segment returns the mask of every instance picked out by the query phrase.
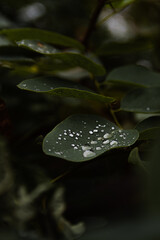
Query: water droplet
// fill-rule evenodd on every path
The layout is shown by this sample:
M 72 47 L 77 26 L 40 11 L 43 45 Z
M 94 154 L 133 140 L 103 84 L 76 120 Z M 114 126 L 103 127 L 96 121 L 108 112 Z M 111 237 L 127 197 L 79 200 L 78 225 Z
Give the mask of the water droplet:
M 78 136 L 80 136 L 80 134 L 78 133 L 75 134 Z
M 103 140 L 103 144 L 108 144 L 109 142 L 109 140 L 105 140 L 104 142 Z
M 64 131 L 64 135 L 67 135 L 66 131 L 65 133 Z
M 48 143 L 48 140 L 46 140 L 46 143 Z
M 83 151 L 90 150 L 92 148 L 88 145 L 84 145 L 83 147 L 82 145 L 82 149 Z
M 93 132 L 98 132 L 98 130 L 96 129 L 94 129 Z
M 22 84 L 23 88 L 24 87 L 28 86 L 26 84 Z
M 54 152 L 56 153 L 54 154 L 61 155 L 61 152 Z
M 78 137 L 75 137 L 76 140 L 78 140 Z
M 149 111 L 150 109 L 150 107 L 147 107 L 146 110 Z
M 101 147 L 96 147 L 96 150 L 101 150 Z
M 76 145 L 74 148 L 75 150 L 79 148 L 77 147 Z
M 95 153 L 89 150 L 86 150 L 83 154 L 84 157 L 92 157 L 96 155 Z
M 114 127 L 110 128 L 113 130 L 116 128 Z
M 101 132 L 104 132 L 104 129 L 102 129 Z
M 73 134 L 69 134 L 70 138 L 71 137 L 75 136 Z
M 61 140 L 61 137 L 58 137 L 58 140 Z
M 49 152 L 51 152 L 51 149 L 48 149 Z
M 98 140 L 103 140 L 103 138 L 102 137 L 98 137 Z
M 71 144 L 71 146 L 75 146 L 75 144 Z
M 89 134 L 93 134 L 93 131 L 89 131 Z
M 111 146 L 116 145 L 117 145 L 118 142 L 113 140 L 113 141 L 110 142 L 110 144 Z
M 103 136 L 105 139 L 113 137 L 112 136 L 112 134 L 107 133 Z
M 97 141 L 91 141 L 91 144 L 97 144 Z

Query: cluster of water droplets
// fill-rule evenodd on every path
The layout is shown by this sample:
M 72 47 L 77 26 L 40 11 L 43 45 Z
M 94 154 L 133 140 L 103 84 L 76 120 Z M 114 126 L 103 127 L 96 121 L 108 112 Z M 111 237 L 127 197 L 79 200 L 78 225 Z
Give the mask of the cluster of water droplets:
M 48 149 L 49 152 L 53 151 L 55 155 L 59 155 L 65 157 L 66 157 L 65 154 L 67 154 L 67 148 L 72 150 L 77 153 L 79 152 L 84 158 L 90 158 L 100 154 L 110 149 L 121 146 L 125 146 L 130 143 L 127 141 L 127 137 L 129 133 L 119 129 L 116 127 L 112 126 L 110 127 L 109 123 L 101 124 L 100 125 L 98 120 L 96 120 L 94 129 L 89 128 L 89 127 L 86 121 L 82 121 L 82 130 L 78 130 L 64 129 L 63 132 L 62 132 L 57 135 L 57 139 L 53 147 Z M 63 146 L 64 142 L 66 142 L 67 147 L 64 151 L 57 151 L 57 149 L 62 149 L 63 149 L 64 145 Z M 63 145 L 61 148 L 60 147 L 60 145 Z M 48 141 L 47 139 L 46 142 Z

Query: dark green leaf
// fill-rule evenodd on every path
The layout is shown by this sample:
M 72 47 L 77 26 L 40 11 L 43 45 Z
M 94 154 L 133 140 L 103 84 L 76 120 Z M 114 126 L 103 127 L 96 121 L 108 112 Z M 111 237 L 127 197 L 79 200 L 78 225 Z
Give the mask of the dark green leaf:
M 62 158 L 71 161 L 76 162 L 80 162 L 87 161 L 93 159 L 107 151 L 114 148 L 125 147 L 129 146 L 135 143 L 138 138 L 139 134 L 136 130 L 123 130 L 119 129 L 116 125 L 102 117 L 95 115 L 86 115 L 81 114 L 77 115 L 74 115 L 66 119 L 58 125 L 44 138 L 43 145 L 43 150 L 45 154 Z
M 73 39 L 63 35 L 57 33 L 39 29 L 35 28 L 20 28 L 18 29 L 5 29 L 0 31 L 0 34 L 2 34 L 8 37 L 10 40 L 15 41 L 20 41 L 24 39 L 29 39 L 43 41 L 47 43 L 55 44 L 55 45 L 68 47 L 77 48 L 81 50 L 85 49 L 84 48 L 83 45 L 79 42 Z
M 61 52 L 61 53 L 55 48 L 45 43 L 39 42 L 41 41 L 29 40 L 23 40 L 16 43 L 19 44 L 17 45 L 24 47 L 41 54 L 49 55 L 50 57 L 42 61 L 42 64 L 40 63 L 43 66 L 41 67 L 45 66 L 45 68 L 48 68 L 55 71 L 58 70 L 64 70 L 76 67 L 80 67 L 85 69 L 95 75 L 104 75 L 105 73 L 105 69 L 100 65 L 94 62 L 90 59 L 86 57 L 81 54 L 68 52 Z
M 156 139 L 157 135 L 160 134 L 160 116 L 153 116 L 151 117 L 150 117 L 144 120 L 137 125 L 136 128 L 139 132 L 140 136 L 139 139 L 141 140 Z
M 144 67 L 140 66 L 132 65 L 127 65 L 129 66 L 125 66 L 117 68 L 110 72 L 106 79 L 106 81 L 114 82 L 123 84 L 139 86 L 144 87 L 150 87 L 159 86 L 160 88 L 160 74 L 152 71 L 150 71 Z
M 160 88 L 156 87 L 158 88 L 138 88 L 131 91 L 122 99 L 121 104 L 121 110 L 123 110 L 131 112 L 150 113 L 156 113 L 160 112 Z
M 148 50 L 153 49 L 153 44 L 151 41 L 151 40 L 143 38 L 144 39 L 135 39 L 131 41 L 127 42 L 105 42 L 96 50 L 96 54 L 100 56 L 104 56 L 119 55 L 129 54 L 133 54 L 144 51 Z
M 144 169 L 142 170 L 149 171 L 147 170 L 147 166 L 146 162 L 145 162 L 141 160 L 139 154 L 138 149 L 136 146 L 130 153 L 128 158 L 128 162 L 134 164 L 132 165 L 136 165 L 142 168 Z
M 40 78 L 30 79 L 22 81 L 18 86 L 20 89 L 27 90 L 35 92 L 43 93 L 47 93 L 60 96 L 79 98 L 86 100 L 90 100 L 103 102 L 108 103 L 112 102 L 116 99 L 113 98 L 104 96 L 96 93 L 85 87 L 80 84 L 76 83 L 66 80 L 58 78 L 52 77 L 42 77 Z

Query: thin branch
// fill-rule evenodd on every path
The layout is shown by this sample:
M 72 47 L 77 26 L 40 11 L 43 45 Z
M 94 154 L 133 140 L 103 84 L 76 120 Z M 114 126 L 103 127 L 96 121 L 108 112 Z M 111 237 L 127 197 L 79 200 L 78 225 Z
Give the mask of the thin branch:
M 103 8 L 106 3 L 106 0 L 98 0 L 97 6 L 94 11 L 92 16 L 91 17 L 87 30 L 84 36 L 84 40 L 83 38 L 82 42 L 86 48 L 88 47 L 88 43 L 91 36 L 95 28 L 97 20 Z

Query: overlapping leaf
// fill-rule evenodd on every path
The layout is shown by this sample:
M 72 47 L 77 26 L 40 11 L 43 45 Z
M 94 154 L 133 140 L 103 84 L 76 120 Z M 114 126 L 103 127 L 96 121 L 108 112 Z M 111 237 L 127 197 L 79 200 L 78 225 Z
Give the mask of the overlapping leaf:
M 106 79 L 106 81 L 113 82 L 130 85 L 144 87 L 154 87 L 159 86 L 160 88 L 160 74 L 156 72 L 150 71 L 144 67 L 135 65 L 130 65 L 121 67 L 115 69 L 109 73 Z
M 134 130 L 125 130 L 119 129 L 116 125 L 102 117 L 95 115 L 76 114 L 66 119 L 58 125 L 44 138 L 43 145 L 43 150 L 45 154 L 65 159 L 66 160 L 76 162 L 80 162 L 87 161 L 93 159 L 107 151 L 114 148 L 126 147 L 131 145 L 135 143 L 139 136 L 138 131 Z
M 47 43 L 50 43 L 55 45 L 68 47 L 77 48 L 81 50 L 85 49 L 84 48 L 82 44 L 74 39 L 68 37 L 54 32 L 43 30 L 35 28 L 20 28 L 18 29 L 5 29 L 0 31 L 0 34 L 2 34 L 6 36 L 11 40 L 15 42 L 16 41 L 20 41 L 24 39 L 29 39 L 43 41 Z
M 156 113 L 160 112 L 160 87 L 156 87 L 158 88 L 138 88 L 131 91 L 127 93 L 121 102 L 121 110 L 129 111 L 130 112 L 149 113 Z
M 42 77 L 40 78 L 30 79 L 22 81 L 18 86 L 19 88 L 30 91 L 42 93 L 47 93 L 64 97 L 69 97 L 80 98 L 86 100 L 90 100 L 103 102 L 108 103 L 112 102 L 116 99 L 110 97 L 102 96 L 104 95 L 97 94 L 86 87 L 85 87 L 80 84 L 76 83 L 66 80 L 58 78 L 52 77 Z
M 105 74 L 105 70 L 102 65 L 98 64 L 90 59 L 81 54 L 77 53 L 67 52 L 60 52 L 55 48 L 52 46 L 40 41 L 34 40 L 23 40 L 17 42 L 18 46 L 24 47 L 41 54 L 48 55 L 48 58 L 42 60 L 42 64 L 40 60 L 39 63 L 43 69 L 44 66 L 47 70 L 57 71 L 69 69 L 77 67 L 81 67 L 95 75 L 103 75 Z
M 141 140 L 156 139 L 157 137 L 160 133 L 160 116 L 153 116 L 151 117 L 150 117 L 144 120 L 137 125 L 136 128 L 139 132 L 140 135 L 139 138 Z

